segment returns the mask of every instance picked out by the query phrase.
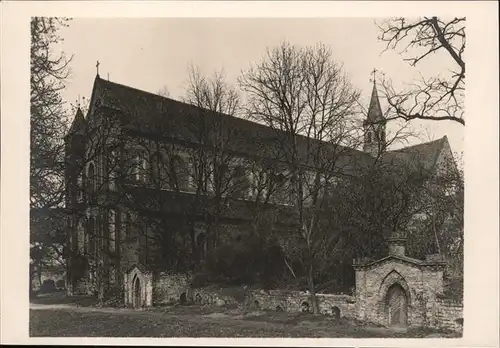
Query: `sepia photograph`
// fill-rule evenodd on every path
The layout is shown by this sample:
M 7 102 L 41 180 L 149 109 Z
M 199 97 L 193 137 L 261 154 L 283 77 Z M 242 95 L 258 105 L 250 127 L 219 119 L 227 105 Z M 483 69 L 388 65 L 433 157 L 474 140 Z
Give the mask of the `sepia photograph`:
M 465 116 L 466 74 L 465 66 L 469 19 L 462 13 L 443 15 L 310 18 L 140 17 L 29 16 L 29 33 L 29 231 L 29 271 L 17 274 L 29 284 L 29 338 L 123 338 L 408 338 L 461 339 L 471 319 L 464 320 L 464 272 L 469 240 L 465 238 L 465 131 L 470 115 Z

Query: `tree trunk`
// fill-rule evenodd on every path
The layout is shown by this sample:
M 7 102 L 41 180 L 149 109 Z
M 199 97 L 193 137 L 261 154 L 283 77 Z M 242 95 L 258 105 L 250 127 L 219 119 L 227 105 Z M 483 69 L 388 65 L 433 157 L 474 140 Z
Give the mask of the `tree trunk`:
M 308 286 L 311 298 L 312 309 L 314 314 L 318 314 L 320 312 L 319 311 L 315 289 L 313 277 L 314 272 L 313 271 L 313 264 L 309 265 L 308 278 Z
M 41 261 L 38 266 L 37 273 L 37 275 L 39 283 L 39 287 L 41 288 L 42 284 L 42 270 Z

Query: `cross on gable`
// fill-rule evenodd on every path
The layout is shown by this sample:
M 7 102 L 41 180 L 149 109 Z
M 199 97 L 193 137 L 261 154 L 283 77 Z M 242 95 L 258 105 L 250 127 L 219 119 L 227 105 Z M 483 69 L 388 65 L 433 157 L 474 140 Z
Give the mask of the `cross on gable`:
M 99 75 L 99 66 L 100 64 L 98 60 L 96 64 L 97 71 L 97 75 Z

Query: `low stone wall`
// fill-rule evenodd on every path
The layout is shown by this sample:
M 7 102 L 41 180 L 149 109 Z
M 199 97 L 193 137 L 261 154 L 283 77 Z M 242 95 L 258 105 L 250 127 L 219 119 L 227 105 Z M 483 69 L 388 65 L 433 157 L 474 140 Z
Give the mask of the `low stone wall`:
M 435 317 L 434 325 L 432 326 L 437 326 L 438 328 L 461 332 L 463 331 L 463 302 L 457 301 L 450 299 L 445 299 L 441 298 L 436 300 Z
M 162 273 L 155 277 L 153 288 L 153 301 L 154 305 L 159 305 L 189 302 L 191 295 L 191 291 L 190 287 L 191 277 L 187 275 L 170 274 Z
M 229 289 L 219 288 L 221 289 L 208 287 L 209 288 L 195 288 L 191 289 L 192 297 L 192 301 L 199 304 L 206 305 L 214 305 L 218 306 L 229 305 L 239 305 L 244 301 L 245 295 L 244 291 L 238 294 L 230 293 L 236 289 L 227 288 Z
M 258 309 L 265 309 L 291 312 L 312 311 L 311 297 L 309 292 L 294 291 L 276 290 L 264 291 L 266 290 L 254 290 L 249 292 L 245 302 L 247 307 Z M 339 318 L 342 317 L 355 318 L 355 301 L 354 297 L 346 295 L 324 294 L 316 294 L 318 302 L 319 310 L 321 314 L 332 315 Z
M 187 275 L 179 275 L 162 273 L 153 280 L 153 305 L 184 303 L 196 303 L 202 305 L 236 305 L 245 307 L 249 309 L 256 309 L 296 312 L 312 311 L 311 297 L 309 292 L 280 290 L 247 290 L 241 287 L 222 288 L 213 286 L 200 288 L 191 288 L 191 277 Z M 426 319 L 421 322 L 426 325 L 436 328 L 462 332 L 463 324 L 463 306 L 461 302 L 443 298 L 436 298 L 434 302 L 427 303 L 425 310 L 419 306 L 410 306 L 409 316 L 413 318 L 418 315 L 423 315 Z M 362 302 L 357 303 L 356 297 L 348 295 L 330 294 L 316 294 L 320 313 L 338 318 L 358 319 L 365 306 L 373 305 L 372 303 Z
M 319 305 L 320 313 L 334 316 L 339 318 L 342 317 L 353 319 L 356 317 L 355 306 L 356 301 L 354 296 L 345 295 L 329 294 L 317 294 Z

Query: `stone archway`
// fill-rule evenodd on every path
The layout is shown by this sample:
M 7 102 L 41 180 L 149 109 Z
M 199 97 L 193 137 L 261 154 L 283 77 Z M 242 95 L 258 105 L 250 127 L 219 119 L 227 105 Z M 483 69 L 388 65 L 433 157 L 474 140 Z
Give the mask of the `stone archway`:
M 406 292 L 400 284 L 396 282 L 397 283 L 392 284 L 387 291 L 386 300 L 386 311 L 388 319 L 388 325 L 394 327 L 406 327 L 408 324 L 408 298 Z
M 152 306 L 152 291 L 153 293 L 152 285 L 153 281 L 151 272 L 145 270 L 142 266 L 136 265 L 124 273 L 124 285 L 125 305 L 135 308 L 139 308 Z
M 141 286 L 141 282 L 137 274 L 134 278 L 133 282 L 132 303 L 134 308 L 141 308 L 142 306 Z

